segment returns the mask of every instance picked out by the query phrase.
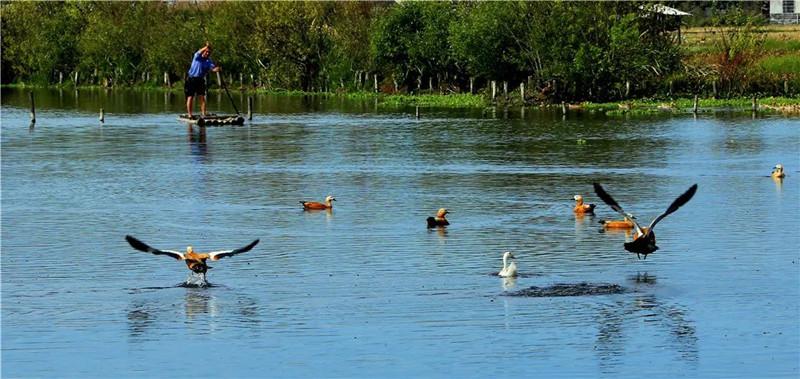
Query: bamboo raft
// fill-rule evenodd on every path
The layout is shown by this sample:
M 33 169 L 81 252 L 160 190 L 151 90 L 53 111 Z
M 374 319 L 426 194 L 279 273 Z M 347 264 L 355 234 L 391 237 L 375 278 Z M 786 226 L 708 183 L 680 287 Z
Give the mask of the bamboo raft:
M 245 120 L 241 115 L 221 115 L 211 114 L 201 117 L 197 115 L 190 117 L 186 114 L 182 114 L 177 118 L 181 121 L 191 124 L 195 124 L 199 126 L 212 126 L 235 125 L 243 125 Z

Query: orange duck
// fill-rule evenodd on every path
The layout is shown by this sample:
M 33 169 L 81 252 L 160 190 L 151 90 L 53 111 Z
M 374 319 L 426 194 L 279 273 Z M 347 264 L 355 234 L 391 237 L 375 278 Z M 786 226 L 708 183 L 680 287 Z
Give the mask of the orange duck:
M 307 201 L 300 201 L 300 202 L 305 210 L 321 210 L 332 209 L 333 205 L 332 202 L 337 200 L 332 196 L 327 196 L 324 203 Z
M 634 222 L 626 216 L 623 220 L 601 220 L 599 224 L 602 224 L 605 229 L 634 229 Z
M 211 268 L 205 263 L 208 259 L 215 261 L 225 257 L 231 256 L 249 251 L 260 242 L 258 238 L 246 246 L 238 249 L 217 251 L 205 253 L 196 253 L 191 246 L 188 246 L 185 253 L 169 250 L 162 250 L 154 248 L 129 235 L 126 235 L 127 242 L 135 249 L 140 251 L 147 252 L 157 255 L 166 255 L 178 260 L 184 260 L 189 270 L 202 275 L 205 282 L 207 270 Z
M 642 227 L 636 222 L 636 218 L 631 214 L 624 211 L 621 207 L 603 188 L 599 183 L 593 183 L 594 190 L 601 199 L 614 210 L 622 215 L 633 223 L 636 232 L 633 241 L 624 243 L 625 250 L 636 254 L 639 259 L 643 255 L 645 260 L 647 256 L 657 250 L 655 235 L 653 230 L 657 223 L 661 221 L 666 216 L 676 211 L 682 206 L 692 199 L 697 190 L 697 184 L 692 185 L 689 189 L 674 200 L 667 210 L 655 218 L 648 227 Z
M 584 204 L 583 197 L 580 195 L 575 195 L 574 198 L 575 202 L 575 206 L 573 209 L 574 213 L 579 215 L 586 214 L 594 214 L 594 208 L 597 206 L 594 204 Z
M 427 221 L 427 228 L 431 228 L 439 226 L 446 226 L 450 224 L 446 218 L 446 214 L 451 212 L 445 208 L 440 208 L 437 213 L 435 217 L 428 217 L 426 221 Z
M 777 179 L 781 179 L 785 177 L 784 169 L 782 165 L 783 164 L 776 164 L 772 172 L 771 173 L 771 177 Z

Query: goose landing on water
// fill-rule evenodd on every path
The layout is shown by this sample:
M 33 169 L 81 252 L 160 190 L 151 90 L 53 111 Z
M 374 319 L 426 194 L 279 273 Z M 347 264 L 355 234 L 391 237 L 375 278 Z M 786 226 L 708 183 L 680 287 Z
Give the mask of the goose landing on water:
M 637 257 L 641 259 L 640 255 L 644 255 L 644 260 L 650 254 L 657 250 L 655 235 L 653 230 L 657 223 L 670 214 L 674 212 L 691 200 L 695 194 L 697 189 L 697 184 L 692 185 L 687 191 L 674 200 L 665 212 L 655 218 L 648 227 L 643 228 L 635 221 L 635 217 L 629 213 L 625 212 L 619 205 L 603 188 L 599 183 L 593 183 L 594 189 L 600 198 L 614 210 L 633 222 L 636 233 L 632 242 L 625 243 L 624 248 L 628 251 L 637 254 Z
M 509 277 L 517 277 L 517 267 L 516 263 L 512 260 L 509 264 L 509 259 L 517 259 L 511 252 L 505 252 L 502 257 L 503 266 L 497 276 L 508 278 Z
M 152 247 L 129 235 L 126 235 L 126 240 L 134 249 L 145 252 L 151 253 L 157 255 L 166 255 L 178 260 L 184 260 L 188 269 L 195 273 L 202 274 L 202 278 L 205 283 L 206 279 L 206 271 L 212 267 L 207 266 L 206 261 L 209 259 L 215 261 L 225 257 L 231 256 L 249 251 L 259 243 L 259 239 L 255 240 L 246 246 L 237 249 L 217 251 L 205 253 L 196 253 L 191 246 L 188 246 L 185 253 L 169 250 L 160 250 Z
M 305 210 L 318 210 L 333 209 L 333 201 L 337 201 L 334 197 L 329 195 L 325 199 L 324 203 L 308 201 L 300 201 L 300 202 Z

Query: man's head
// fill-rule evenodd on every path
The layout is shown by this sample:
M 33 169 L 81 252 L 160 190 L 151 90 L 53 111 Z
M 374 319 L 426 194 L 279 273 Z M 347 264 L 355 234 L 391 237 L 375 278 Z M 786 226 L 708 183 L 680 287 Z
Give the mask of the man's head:
M 204 58 L 208 58 L 210 55 L 211 51 L 211 47 L 210 46 L 206 46 L 208 47 L 201 53 L 201 56 Z

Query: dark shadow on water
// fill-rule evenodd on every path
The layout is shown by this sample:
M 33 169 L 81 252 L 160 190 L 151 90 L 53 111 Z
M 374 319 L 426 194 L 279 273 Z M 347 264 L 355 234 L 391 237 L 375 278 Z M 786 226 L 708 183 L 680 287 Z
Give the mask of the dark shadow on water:
M 601 283 L 584 283 L 562 283 L 544 287 L 538 287 L 534 286 L 514 292 L 504 293 L 505 296 L 526 297 L 550 297 L 581 296 L 610 295 L 626 293 L 627 289 L 617 284 Z

